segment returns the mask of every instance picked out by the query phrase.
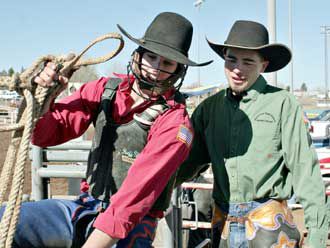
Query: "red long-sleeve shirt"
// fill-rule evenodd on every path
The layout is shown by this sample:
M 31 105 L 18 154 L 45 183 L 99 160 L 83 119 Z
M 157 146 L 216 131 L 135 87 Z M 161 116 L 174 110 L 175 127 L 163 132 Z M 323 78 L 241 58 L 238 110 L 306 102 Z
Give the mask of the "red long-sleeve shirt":
M 117 193 L 111 197 L 111 204 L 104 213 L 100 214 L 93 226 L 114 238 L 124 238 L 147 213 L 157 217 L 162 217 L 162 212 L 150 211 L 150 209 L 166 185 L 169 179 L 189 153 L 192 136 L 192 129 L 189 118 L 184 105 L 176 102 L 172 98 L 173 92 L 168 92 L 165 97 L 170 109 L 156 119 L 149 132 L 146 145 L 129 169 L 127 176 Z M 42 147 L 56 145 L 77 137 L 84 133 L 90 124 L 96 117 L 101 97 L 108 78 L 103 78 L 85 84 L 72 95 L 52 105 L 51 109 L 37 122 L 32 138 L 32 143 Z M 146 101 L 134 109 L 130 108 L 134 102 L 130 96 L 131 87 L 126 77 L 119 87 L 112 108 L 112 116 L 116 122 L 122 124 L 132 120 L 133 114 L 145 110 L 151 103 Z

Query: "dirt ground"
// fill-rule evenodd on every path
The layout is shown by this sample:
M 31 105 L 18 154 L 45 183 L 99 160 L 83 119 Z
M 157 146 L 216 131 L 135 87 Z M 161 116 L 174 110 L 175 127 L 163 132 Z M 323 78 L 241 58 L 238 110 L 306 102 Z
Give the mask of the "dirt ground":
M 0 171 L 2 171 L 2 169 L 6 156 L 8 147 L 10 143 L 11 137 L 11 132 L 0 132 Z M 51 188 L 52 194 L 57 195 L 62 195 L 66 194 L 67 190 L 68 184 L 66 179 L 51 179 Z M 25 175 L 25 180 L 24 184 L 23 193 L 26 194 L 30 195 L 31 193 L 31 163 L 29 159 L 28 160 L 26 164 Z

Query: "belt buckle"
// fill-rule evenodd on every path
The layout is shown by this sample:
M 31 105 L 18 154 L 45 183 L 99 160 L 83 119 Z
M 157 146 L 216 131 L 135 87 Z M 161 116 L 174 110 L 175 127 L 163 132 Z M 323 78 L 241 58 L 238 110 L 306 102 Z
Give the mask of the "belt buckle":
M 244 209 L 245 209 L 249 206 L 245 203 L 240 203 L 242 204 L 238 204 L 238 206 L 241 210 Z

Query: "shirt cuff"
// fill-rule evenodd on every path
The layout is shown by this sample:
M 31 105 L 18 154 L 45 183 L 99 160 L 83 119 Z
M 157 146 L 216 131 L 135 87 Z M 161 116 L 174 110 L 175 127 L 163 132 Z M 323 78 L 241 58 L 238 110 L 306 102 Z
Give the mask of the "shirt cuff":
M 96 219 L 93 225 L 96 228 L 107 234 L 111 237 L 113 238 L 120 239 L 126 238 L 131 230 L 138 224 L 138 220 L 134 218 L 134 221 L 130 221 L 123 219 L 116 218 L 112 213 L 111 215 L 111 208 L 107 208 L 110 209 L 100 214 L 99 215 Z M 148 214 L 150 217 L 159 219 L 163 217 L 164 217 L 164 212 L 160 210 L 151 210 Z
M 308 247 L 313 248 L 326 248 L 326 242 L 328 238 L 328 230 L 321 229 L 315 228 L 311 228 L 308 233 L 307 239 L 307 243 Z
M 100 214 L 99 215 L 96 219 L 93 225 L 96 228 L 109 235 L 110 237 L 118 239 L 122 239 L 126 237 L 131 230 L 132 228 L 132 223 L 128 223 L 127 221 L 121 220 L 117 218 L 114 218 L 114 216 L 105 212 Z

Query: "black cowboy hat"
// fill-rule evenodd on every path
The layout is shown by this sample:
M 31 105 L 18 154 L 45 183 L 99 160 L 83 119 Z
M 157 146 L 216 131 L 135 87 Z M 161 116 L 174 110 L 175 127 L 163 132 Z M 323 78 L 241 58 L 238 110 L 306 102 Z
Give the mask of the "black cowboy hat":
M 269 44 L 268 32 L 265 26 L 261 24 L 256 22 L 243 20 L 240 20 L 235 22 L 231 29 L 227 38 L 223 45 L 214 43 L 208 40 L 207 39 L 208 43 L 213 50 L 224 59 L 224 48 L 240 48 L 244 49 L 255 50 L 259 52 L 269 63 L 264 72 L 273 72 L 279 70 L 284 67 L 290 62 L 291 58 L 291 53 L 290 49 L 286 46 L 282 44 L 275 43 Z
M 189 60 L 188 55 L 188 51 L 190 47 L 192 38 L 193 30 L 191 22 L 184 17 L 178 14 L 169 12 L 163 12 L 156 16 L 152 22 L 147 29 L 143 38 L 139 39 L 134 38 L 125 31 L 121 26 L 117 24 L 120 31 L 127 37 L 131 40 L 136 43 L 140 46 L 148 50 L 166 58 L 177 62 L 183 64 L 190 66 L 203 66 L 213 62 L 211 61 L 199 64 L 193 61 Z

